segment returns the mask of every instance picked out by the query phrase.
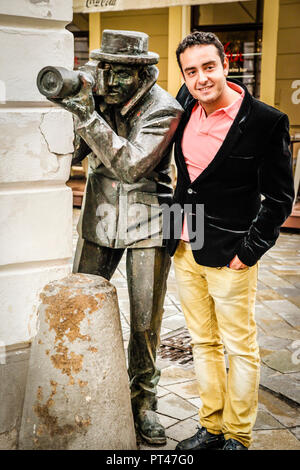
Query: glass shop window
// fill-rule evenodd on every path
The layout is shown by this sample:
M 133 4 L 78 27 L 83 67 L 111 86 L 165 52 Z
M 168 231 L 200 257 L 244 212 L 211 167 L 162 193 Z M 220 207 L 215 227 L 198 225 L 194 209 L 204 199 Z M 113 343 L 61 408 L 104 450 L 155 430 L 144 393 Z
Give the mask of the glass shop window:
M 74 70 L 77 70 L 79 67 L 84 65 L 89 59 L 89 38 L 88 33 L 86 34 L 79 34 L 74 33 Z
M 261 31 L 239 31 L 223 32 L 221 31 L 216 33 L 224 46 L 226 54 L 229 60 L 229 77 L 237 79 L 247 86 L 250 93 L 258 99 L 260 95 L 260 84 L 261 62 L 261 48 L 262 42 Z

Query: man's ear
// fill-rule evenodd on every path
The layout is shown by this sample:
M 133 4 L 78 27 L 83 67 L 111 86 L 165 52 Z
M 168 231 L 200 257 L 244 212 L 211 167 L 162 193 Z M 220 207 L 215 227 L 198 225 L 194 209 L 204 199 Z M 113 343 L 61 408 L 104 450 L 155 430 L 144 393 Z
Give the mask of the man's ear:
M 227 56 L 225 56 L 223 66 L 224 72 L 224 74 L 227 78 L 229 71 L 229 60 Z

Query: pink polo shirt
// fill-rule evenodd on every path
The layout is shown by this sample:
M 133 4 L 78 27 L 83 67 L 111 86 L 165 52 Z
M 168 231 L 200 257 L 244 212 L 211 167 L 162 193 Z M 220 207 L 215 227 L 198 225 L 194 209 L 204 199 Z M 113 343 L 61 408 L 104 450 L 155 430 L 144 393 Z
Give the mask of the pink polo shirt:
M 221 146 L 240 108 L 245 92 L 241 87 L 231 82 L 226 82 L 229 86 L 240 94 L 239 98 L 228 106 L 217 110 L 207 116 L 202 106 L 197 102 L 192 111 L 191 116 L 185 129 L 182 140 L 182 149 L 190 178 L 192 183 L 196 179 L 211 162 L 214 158 Z M 186 219 L 185 216 L 181 239 L 188 242 L 189 238 Z

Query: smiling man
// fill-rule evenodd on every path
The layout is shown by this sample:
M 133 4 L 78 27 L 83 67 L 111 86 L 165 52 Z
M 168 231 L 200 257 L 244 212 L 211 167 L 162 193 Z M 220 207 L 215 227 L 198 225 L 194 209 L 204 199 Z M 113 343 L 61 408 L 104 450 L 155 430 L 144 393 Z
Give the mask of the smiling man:
M 213 33 L 196 32 L 186 37 L 177 47 L 177 58 L 185 83 L 180 90 L 177 98 L 185 110 L 176 134 L 175 157 L 178 173 L 174 202 L 182 207 L 182 228 L 181 240 L 169 239 L 169 253 L 174 256 L 175 271 L 181 304 L 192 339 L 194 363 L 202 406 L 199 411 L 200 428 L 195 435 L 179 443 L 176 449 L 184 451 L 206 449 L 247 450 L 251 443 L 251 434 L 257 412 L 260 360 L 257 340 L 254 308 L 257 283 L 257 262 L 264 253 L 276 243 L 280 227 L 290 213 L 294 196 L 291 157 L 289 149 L 289 127 L 287 115 L 253 98 L 243 84 L 228 79 L 229 64 L 222 45 Z M 196 248 L 195 238 L 202 236 L 203 227 L 197 227 L 196 204 L 204 204 L 204 243 L 201 249 Z M 228 354 L 229 370 L 227 374 L 224 356 L 224 346 Z

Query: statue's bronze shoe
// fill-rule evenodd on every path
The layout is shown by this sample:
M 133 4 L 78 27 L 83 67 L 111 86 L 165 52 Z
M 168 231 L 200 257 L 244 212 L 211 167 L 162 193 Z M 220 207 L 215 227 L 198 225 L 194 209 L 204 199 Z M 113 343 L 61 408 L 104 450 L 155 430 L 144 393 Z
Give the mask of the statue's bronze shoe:
M 166 440 L 165 429 L 161 424 L 156 413 L 152 410 L 142 409 L 135 415 L 135 424 L 138 431 L 143 439 L 150 444 L 158 445 L 162 445 L 166 444 Z

